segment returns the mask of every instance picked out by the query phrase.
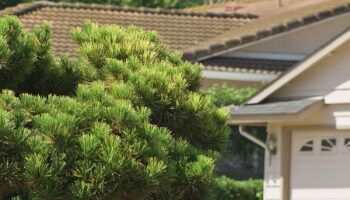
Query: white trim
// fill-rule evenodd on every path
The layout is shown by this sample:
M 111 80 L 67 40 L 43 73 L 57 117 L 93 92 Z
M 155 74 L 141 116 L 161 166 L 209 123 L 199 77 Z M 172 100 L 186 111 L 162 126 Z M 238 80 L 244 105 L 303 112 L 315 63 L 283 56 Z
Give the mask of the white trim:
M 221 71 L 207 70 L 203 70 L 202 75 L 205 78 L 212 79 L 231 80 L 245 81 L 260 82 L 269 82 L 277 78 L 277 75 L 273 74 L 269 74 L 251 73 L 233 72 Z
M 229 52 L 227 53 L 222 55 L 222 57 L 232 57 L 243 58 L 262 59 L 283 60 L 292 61 L 300 61 L 306 58 L 307 55 L 305 54 L 288 54 L 274 53 L 270 53 L 252 52 Z
M 322 48 L 318 50 L 298 65 L 292 70 L 282 76 L 274 82 L 269 85 L 269 86 L 262 90 L 246 102 L 245 104 L 253 104 L 258 103 L 267 97 L 287 83 L 302 73 L 309 68 L 322 59 L 327 55 L 346 42 L 350 39 L 350 29 L 347 29 L 344 33 L 339 36 Z
M 328 104 L 346 104 L 350 103 L 350 90 L 348 89 L 344 90 L 337 90 L 333 91 L 325 96 L 325 103 Z
M 240 125 L 239 128 L 239 133 L 244 137 L 256 144 L 262 147 L 262 148 L 267 149 L 267 147 L 266 143 L 261 140 L 250 133 L 244 130 L 244 126 Z
M 334 118 L 335 116 L 336 127 L 338 130 L 341 129 L 350 129 L 350 112 L 348 111 L 337 111 L 333 113 Z
M 302 26 L 298 28 L 293 29 L 280 33 L 255 41 L 251 42 L 241 45 L 222 51 L 206 56 L 193 60 L 199 62 L 200 61 L 208 59 L 213 57 L 220 56 L 223 54 L 243 48 L 252 46 L 258 43 L 264 42 L 278 37 L 283 36 L 287 34 L 301 30 L 310 27 L 315 26 L 322 23 L 337 19 L 346 15 L 350 13 L 345 13 L 337 16 L 332 17 L 327 19 L 321 20 L 317 22 Z

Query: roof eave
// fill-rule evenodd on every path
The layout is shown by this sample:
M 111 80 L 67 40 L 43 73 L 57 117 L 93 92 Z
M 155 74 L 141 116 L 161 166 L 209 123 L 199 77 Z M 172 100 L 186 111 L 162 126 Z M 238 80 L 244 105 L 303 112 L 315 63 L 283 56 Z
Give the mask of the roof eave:
M 229 124 L 241 125 L 254 124 L 278 123 L 295 121 L 299 121 L 304 119 L 311 114 L 315 112 L 324 106 L 325 106 L 324 100 L 320 100 L 312 105 L 297 113 L 291 113 L 269 114 L 263 114 L 255 115 L 251 114 L 245 115 L 237 115 L 231 114 L 229 122 Z
M 350 10 L 350 5 L 341 5 L 329 10 L 325 11 L 321 11 L 304 17 L 300 19 L 294 19 L 285 23 L 266 28 L 266 29 L 257 31 L 256 33 L 236 37 L 218 41 L 193 48 L 183 50 L 184 54 L 183 59 L 191 61 L 195 61 L 207 59 L 211 57 L 220 55 L 227 52 L 236 50 L 253 45 L 258 42 L 265 41 L 273 38 L 278 37 L 287 33 L 298 30 L 321 23 L 334 18 L 342 16 L 345 14 L 349 14 Z M 327 13 L 327 15 L 324 14 Z

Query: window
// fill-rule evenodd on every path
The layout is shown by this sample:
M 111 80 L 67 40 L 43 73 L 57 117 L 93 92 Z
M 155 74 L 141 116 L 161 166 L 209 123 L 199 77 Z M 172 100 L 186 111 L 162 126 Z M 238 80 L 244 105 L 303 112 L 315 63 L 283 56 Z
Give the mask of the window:
M 300 152 L 309 152 L 313 151 L 314 142 L 313 140 L 309 140 L 300 148 Z
M 325 139 L 322 139 L 321 142 L 321 151 L 324 152 L 331 152 L 335 151 L 336 145 L 336 139 L 334 138 L 329 138 Z
M 347 151 L 350 151 L 350 138 L 345 138 L 344 141 L 344 146 Z

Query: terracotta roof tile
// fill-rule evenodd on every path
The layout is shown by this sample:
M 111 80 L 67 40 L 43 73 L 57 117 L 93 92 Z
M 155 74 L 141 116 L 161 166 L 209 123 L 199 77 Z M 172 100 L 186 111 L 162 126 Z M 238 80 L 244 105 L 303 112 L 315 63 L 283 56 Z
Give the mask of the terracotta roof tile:
M 214 57 L 200 62 L 204 65 L 204 69 L 209 70 L 221 71 L 238 72 L 258 73 L 273 74 L 279 74 L 285 71 L 298 62 L 296 61 L 288 61 L 278 60 L 262 59 L 240 58 L 219 57 Z
M 265 1 L 267 0 L 229 0 L 227 1 L 210 4 L 203 5 L 191 7 L 183 9 L 183 10 L 188 11 L 206 12 L 209 11 L 226 7 L 228 5 L 234 2 L 235 3 L 242 4 L 253 3 Z
M 21 5 L 0 11 L 0 16 L 4 14 L 13 14 L 18 15 L 25 28 L 31 29 L 36 25 L 40 24 L 44 21 L 51 22 L 53 29 L 53 41 L 55 50 L 57 55 L 72 54 L 73 51 L 67 51 L 75 48 L 76 46 L 72 40 L 69 32 L 73 28 L 82 26 L 84 21 L 89 20 L 103 24 L 115 24 L 123 26 L 135 25 L 147 30 L 154 30 L 158 32 L 162 40 L 173 50 L 182 50 L 191 47 L 216 36 L 235 27 L 239 27 L 254 20 L 256 17 L 239 14 L 225 14 L 198 12 L 188 12 L 177 10 L 168 10 L 160 9 L 140 8 L 122 7 L 90 4 L 74 3 L 33 2 L 35 3 Z M 218 51 L 224 47 L 216 44 L 212 47 Z
M 52 23 L 53 27 L 53 41 L 55 50 L 57 55 L 67 54 L 72 56 L 76 56 L 75 50 L 76 46 L 69 33 L 71 29 L 82 25 L 84 21 L 90 20 L 104 24 L 117 24 L 122 26 L 135 25 L 147 30 L 156 30 L 159 34 L 162 41 L 169 45 L 170 49 L 183 51 L 185 59 L 194 61 L 201 58 L 213 55 L 218 52 L 233 48 L 293 29 L 328 18 L 345 13 L 350 12 L 350 6 L 343 2 L 350 2 L 350 0 L 337 0 L 337 3 L 319 8 L 309 8 L 305 11 L 301 11 L 297 13 L 289 13 L 277 16 L 267 21 L 256 20 L 256 16 L 251 15 L 233 14 L 208 13 L 204 12 L 187 12 L 179 10 L 172 10 L 141 8 L 123 7 L 100 5 L 93 4 L 69 3 L 39 2 L 24 4 L 11 8 L 0 11 L 0 16 L 6 14 L 13 14 L 18 15 L 26 28 L 31 29 L 36 25 L 40 24 L 44 21 L 48 21 Z M 283 63 L 269 60 L 268 64 L 263 60 L 247 60 L 235 58 L 228 63 L 221 58 L 212 58 L 202 62 L 208 68 L 225 71 L 235 71 L 261 73 L 280 73 L 293 63 Z

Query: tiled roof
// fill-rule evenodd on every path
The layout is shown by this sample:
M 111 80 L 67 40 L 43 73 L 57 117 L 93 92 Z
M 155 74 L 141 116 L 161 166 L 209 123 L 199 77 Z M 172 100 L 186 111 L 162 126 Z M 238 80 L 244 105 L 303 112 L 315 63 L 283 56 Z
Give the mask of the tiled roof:
M 18 16 L 23 23 L 25 27 L 30 29 L 44 21 L 48 21 L 52 23 L 53 27 L 53 37 L 54 47 L 57 55 L 67 54 L 75 56 L 75 44 L 72 40 L 69 32 L 73 28 L 81 26 L 84 21 L 89 20 L 96 21 L 102 24 L 116 24 L 124 26 L 135 25 L 147 30 L 156 30 L 159 34 L 161 38 L 172 49 L 184 52 L 184 59 L 195 61 L 199 58 L 216 55 L 219 52 L 234 48 L 300 27 L 346 13 L 350 12 L 350 0 L 326 0 L 329 2 L 317 6 L 304 8 L 292 13 L 284 13 L 274 16 L 269 19 L 258 19 L 253 15 L 211 13 L 203 12 L 189 12 L 178 10 L 153 9 L 110 6 L 93 4 L 69 3 L 39 2 L 24 4 L 11 8 L 0 11 L 0 16 L 6 14 L 14 14 Z M 228 62 L 221 58 L 216 58 L 203 61 L 207 70 L 235 71 L 261 73 L 280 73 L 293 64 L 291 62 L 283 63 L 279 61 L 246 60 L 242 59 L 232 62 Z
M 273 15 L 268 18 L 259 19 L 244 26 L 238 27 L 225 32 L 195 46 L 186 50 L 184 54 L 184 59 L 193 60 L 207 58 L 211 56 L 216 56 L 220 52 L 237 48 L 243 45 L 273 36 L 305 26 L 335 17 L 350 12 L 350 0 L 325 0 L 318 3 L 287 12 L 283 12 Z
M 91 4 L 82 4 L 43 2 L 33 2 L 35 3 L 25 4 L 3 10 L 0 14 L 17 14 L 26 28 L 31 29 L 36 25 L 40 24 L 44 21 L 49 21 L 53 27 L 53 43 L 57 55 L 67 54 L 74 55 L 75 49 L 75 45 L 71 38 L 70 33 L 71 29 L 82 25 L 84 21 L 90 20 L 104 24 L 117 24 L 122 26 L 135 25 L 147 30 L 156 30 L 159 34 L 162 41 L 169 45 L 171 49 L 180 51 L 198 44 L 235 27 L 239 27 L 249 22 L 253 21 L 256 17 L 252 15 L 230 14 L 204 13 L 188 12 L 176 10 L 153 9 L 110 6 Z
M 212 4 L 201 5 L 199 6 L 191 7 L 183 9 L 185 11 L 207 11 L 212 9 L 224 7 L 230 3 L 232 3 L 232 1 L 228 1 L 224 2 L 220 2 Z
M 213 3 L 214 4 L 209 4 L 197 6 L 186 8 L 182 10 L 187 11 L 200 11 L 204 12 L 219 8 L 223 8 L 229 4 L 235 2 L 233 3 L 243 4 L 250 3 L 254 3 L 264 1 L 268 1 L 266 0 L 226 0 L 228 1 Z
M 265 74 L 280 74 L 288 69 L 298 61 L 287 61 L 281 60 L 261 59 L 241 58 L 227 57 L 213 57 L 200 62 L 204 65 L 204 69 L 209 70 L 219 71 L 238 72 L 258 73 Z
M 310 99 L 300 99 L 292 100 L 278 101 L 266 103 L 257 104 L 253 105 L 235 106 L 231 106 L 230 108 L 230 112 L 231 116 L 253 115 L 270 115 L 291 114 L 297 114 L 313 105 L 314 104 L 321 101 L 321 99 L 312 99 L 308 98 Z

